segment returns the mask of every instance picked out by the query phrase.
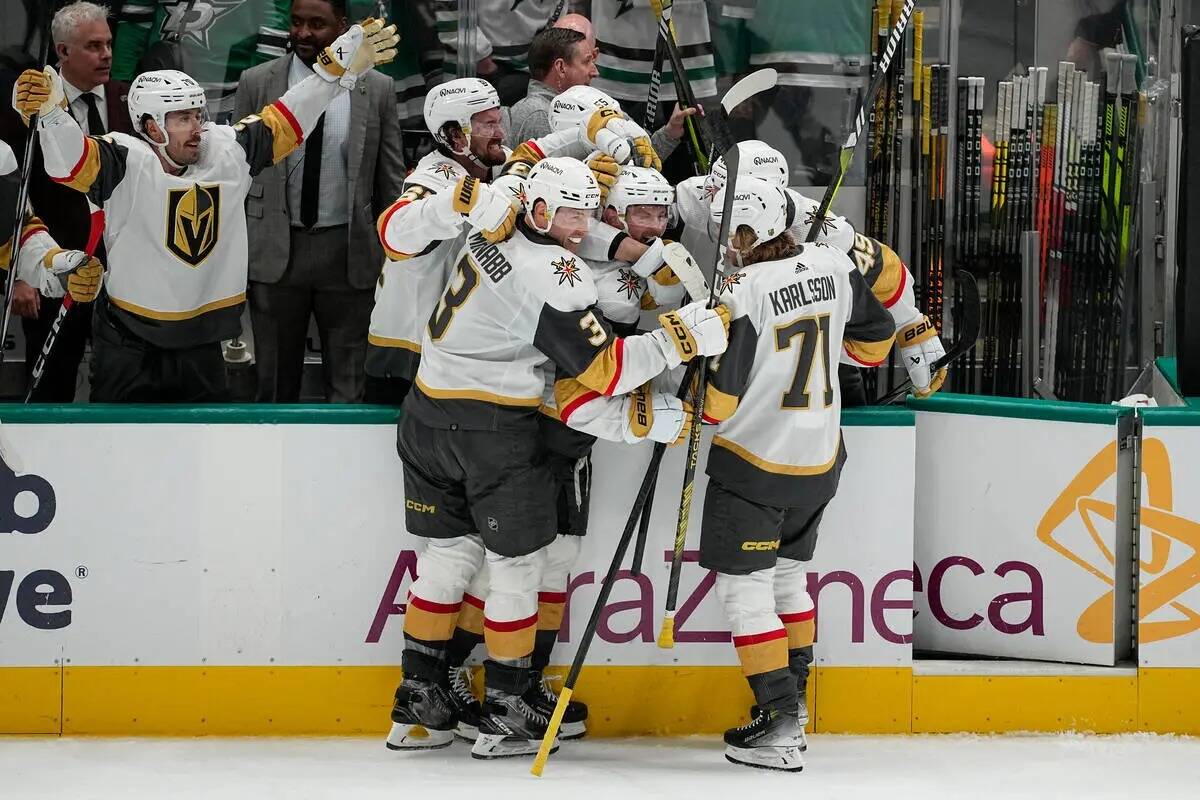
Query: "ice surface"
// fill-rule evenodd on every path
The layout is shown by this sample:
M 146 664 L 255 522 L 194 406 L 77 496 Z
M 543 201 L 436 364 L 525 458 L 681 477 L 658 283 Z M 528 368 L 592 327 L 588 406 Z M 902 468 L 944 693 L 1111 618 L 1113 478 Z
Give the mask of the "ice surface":
M 383 748 L 383 738 L 289 739 L 136 739 L 0 737 L 0 798 L 119 798 L 123 800 L 205 798 L 388 798 L 392 800 L 494 799 L 557 800 L 653 798 L 743 800 L 797 800 L 875 798 L 1063 798 L 1142 800 L 1200 797 L 1200 739 L 1137 734 L 1107 737 L 1072 735 L 874 737 L 811 735 L 807 768 L 800 774 L 773 773 L 728 765 L 717 738 L 598 740 L 566 743 L 551 760 L 542 779 L 530 777 L 528 758 L 489 763 L 473 760 L 462 742 L 438 752 L 397 754 Z

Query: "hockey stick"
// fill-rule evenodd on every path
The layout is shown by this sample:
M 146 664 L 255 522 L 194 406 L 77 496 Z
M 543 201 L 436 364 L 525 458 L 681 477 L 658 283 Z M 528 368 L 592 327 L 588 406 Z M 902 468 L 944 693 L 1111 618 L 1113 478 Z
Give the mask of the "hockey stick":
M 655 487 L 662 458 L 666 448 L 666 444 L 656 443 L 651 458 L 611 564 L 582 637 L 532 768 L 531 773 L 538 777 L 542 774 L 571 696 L 596 631 L 601 613 L 607 601 L 619 567 L 624 558 L 640 514 L 644 514 L 648 526 L 649 516 L 648 501 Z M 725 116 L 747 99 L 776 85 L 777 73 L 772 69 L 762 69 L 745 77 L 732 87 L 722 99 L 718 114 Z M 694 358 L 687 367 L 677 397 L 684 398 L 701 364 Z
M 893 27 L 880 61 L 878 70 L 872 79 L 856 118 L 853 130 L 847 139 L 840 152 L 838 169 L 834 179 L 826 190 L 814 217 L 814 223 L 810 228 L 806 242 L 814 242 L 828 216 L 829 208 L 849 169 L 865 123 L 868 108 L 874 106 L 874 101 L 885 82 L 890 64 L 900 39 L 904 34 L 914 9 L 915 0 L 904 0 L 904 4 L 899 18 Z
M 673 23 L 671 18 L 673 0 L 649 0 L 658 22 L 659 34 L 658 41 L 662 43 L 671 62 L 673 77 L 676 89 L 677 100 L 686 103 L 687 107 L 697 107 L 698 103 L 689 83 L 684 65 L 675 40 Z M 709 152 L 701 138 L 693 119 L 689 117 L 684 120 L 685 134 L 696 167 L 701 175 L 707 175 L 710 168 Z M 709 147 L 715 146 L 710 137 Z
M 11 321 L 13 289 L 16 278 L 18 260 L 21 247 L 21 232 L 25 218 L 28 202 L 34 152 L 38 142 L 38 114 L 32 114 L 28 121 L 28 129 L 21 167 L 21 182 L 18 192 L 13 229 L 13 241 L 10 253 L 10 267 L 5 286 L 5 298 L 0 329 L 0 364 L 4 363 L 7 349 L 6 345 L 9 326 Z M 51 35 L 51 22 L 58 2 L 46 2 L 45 7 L 45 15 L 43 33 L 39 57 L 40 69 L 44 70 L 48 63 Z
M 70 293 L 66 291 L 59 310 L 46 337 L 41 351 L 33 368 L 28 389 L 22 403 L 29 404 L 41 380 L 47 362 L 62 326 L 69 312 L 75 303 Z M 104 229 L 105 217 L 103 210 L 95 206 L 89 198 L 88 203 L 90 211 L 90 229 L 84 252 L 90 257 L 94 255 Z
M 958 270 L 955 274 L 957 284 L 962 293 L 963 305 L 960 321 L 961 329 L 959 336 L 949 350 L 930 367 L 930 378 L 974 347 L 979 333 L 980 317 L 980 303 L 979 292 L 974 275 L 964 270 Z M 887 405 L 903 398 L 911 387 L 911 380 L 907 380 L 894 390 L 880 398 L 876 405 Z
M 659 96 L 664 58 L 664 45 L 660 37 L 656 37 L 655 54 L 649 81 L 646 109 L 644 115 L 644 126 L 646 131 L 653 132 L 657 122 L 658 112 Z
M 705 357 L 701 360 L 696 391 L 693 400 L 693 415 L 684 474 L 664 616 L 657 642 L 660 648 L 671 649 L 674 645 L 674 621 L 686 539 L 693 496 L 695 475 L 698 464 L 707 385 L 709 376 L 709 359 Z M 739 166 L 739 147 L 735 144 L 722 154 L 726 169 L 725 193 L 721 223 L 718 235 L 708 306 L 712 309 L 716 304 L 724 277 L 722 267 L 725 243 L 729 241 L 731 220 Z
M 667 446 L 663 443 L 655 443 L 650 460 L 640 485 L 624 529 L 594 605 L 557 702 L 531 769 L 532 775 L 540 777 L 545 767 L 571 697 L 597 628 L 600 616 L 604 609 L 641 514 L 648 516 L 648 503 L 655 486 L 661 462 Z M 685 395 L 699 366 L 699 361 L 694 358 L 687 368 L 677 396 L 682 399 Z

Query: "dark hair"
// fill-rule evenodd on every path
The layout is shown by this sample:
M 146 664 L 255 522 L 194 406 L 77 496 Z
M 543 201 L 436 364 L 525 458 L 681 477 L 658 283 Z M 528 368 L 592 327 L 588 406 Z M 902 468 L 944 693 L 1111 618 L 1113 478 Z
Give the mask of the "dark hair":
M 527 61 L 531 77 L 537 80 L 544 79 L 557 59 L 569 62 L 573 59 L 575 45 L 587 39 L 583 33 L 572 29 L 558 28 L 550 28 L 538 32 L 533 38 L 528 53 Z
M 338 16 L 344 17 L 348 17 L 347 0 L 324 0 Z

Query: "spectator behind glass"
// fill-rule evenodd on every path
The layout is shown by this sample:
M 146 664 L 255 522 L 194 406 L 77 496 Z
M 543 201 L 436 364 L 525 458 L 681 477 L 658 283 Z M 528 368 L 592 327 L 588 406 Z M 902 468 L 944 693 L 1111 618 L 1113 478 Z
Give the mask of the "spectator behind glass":
M 99 135 L 113 131 L 133 133 L 126 104 L 128 85 L 111 79 L 112 43 L 107 7 L 82 1 L 66 5 L 53 16 L 51 31 L 69 111 L 86 134 Z M 29 193 L 34 214 L 41 218 L 60 247 L 81 251 L 86 245 L 91 222 L 86 199 L 74 190 L 50 180 L 45 172 L 40 147 L 34 157 Z M 91 326 L 92 304 L 78 304 L 64 321 L 33 400 L 39 402 L 72 402 L 76 396 L 78 370 L 82 361 Z M 25 371 L 28 378 L 63 301 L 43 296 L 25 281 L 16 280 L 13 293 L 13 311 L 21 316 L 25 345 Z M 23 157 L 28 130 L 6 102 L 0 113 L 0 138 L 11 146 L 19 160 Z M 103 262 L 106 257 L 102 245 L 96 253 Z
M 597 75 L 594 50 L 583 33 L 573 29 L 551 28 L 538 32 L 530 46 L 528 60 L 531 79 L 526 97 L 512 107 L 507 143 L 510 148 L 525 140 L 546 135 L 550 132 L 549 113 L 552 100 L 556 95 L 573 86 L 589 84 Z
M 405 171 L 393 79 L 373 71 L 360 78 L 355 89 L 336 98 L 300 148 L 254 178 L 247 201 L 249 260 L 248 294 L 255 345 L 259 402 L 290 403 L 299 402 L 309 318 L 315 316 L 321 342 L 324 398 L 329 402 L 362 402 L 365 385 L 364 366 L 373 293 L 385 257 L 373 224 L 379 213 L 401 193 Z M 235 97 L 235 113 L 239 119 L 278 99 L 290 87 L 313 74 L 311 66 L 318 54 L 348 28 L 345 0 L 293 0 L 289 34 L 292 53 L 244 72 Z

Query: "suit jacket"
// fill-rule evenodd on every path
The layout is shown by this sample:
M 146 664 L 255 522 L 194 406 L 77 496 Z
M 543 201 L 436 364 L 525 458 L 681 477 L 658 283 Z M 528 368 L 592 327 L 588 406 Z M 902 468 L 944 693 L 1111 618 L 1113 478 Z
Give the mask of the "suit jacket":
M 350 184 L 339 189 L 348 192 L 350 213 L 347 275 L 351 286 L 361 289 L 371 288 L 379 277 L 384 257 L 374 221 L 401 193 L 405 175 L 400 128 L 392 79 L 374 71 L 367 73 L 351 92 L 347 173 Z M 283 276 L 289 261 L 291 223 L 287 205 L 285 161 L 281 161 L 254 177 L 246 203 L 249 240 L 249 276 L 252 281 L 275 283 Z M 235 120 L 252 114 L 284 94 L 288 88 L 288 77 L 292 54 L 246 70 L 241 76 L 235 99 Z M 339 187 L 322 187 L 335 192 Z
M 29 192 L 29 200 L 35 214 L 41 218 L 60 247 L 81 250 L 85 247 L 90 227 L 90 218 L 86 199 L 83 194 L 51 180 L 45 171 L 40 147 L 35 150 Z M 134 133 L 127 106 L 128 84 L 111 79 L 105 87 L 107 116 L 110 132 Z M 15 111 L 6 102 L 0 114 L 0 137 L 12 147 L 19 163 L 22 163 L 28 133 L 28 129 Z M 0 89 L 6 98 L 11 89 Z M 97 253 L 103 261 L 103 251 Z

